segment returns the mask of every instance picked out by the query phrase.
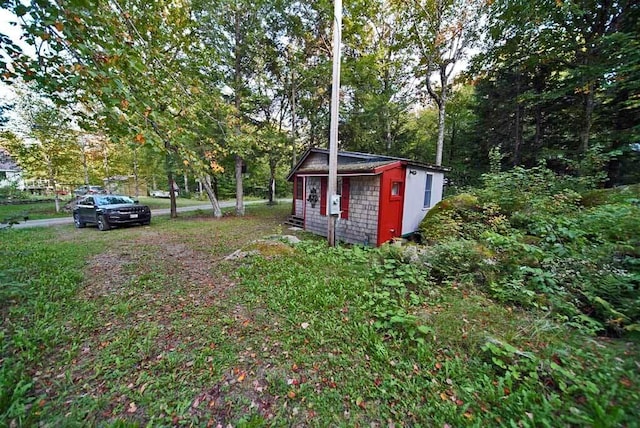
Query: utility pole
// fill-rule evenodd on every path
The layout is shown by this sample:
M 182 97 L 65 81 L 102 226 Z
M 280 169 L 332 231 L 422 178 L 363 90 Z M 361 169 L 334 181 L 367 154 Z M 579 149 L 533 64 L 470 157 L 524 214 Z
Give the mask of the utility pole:
M 329 170 L 327 196 L 328 222 L 328 243 L 331 248 L 335 246 L 335 237 L 336 221 L 339 215 L 339 211 L 332 210 L 334 198 L 336 194 L 337 182 L 337 159 L 339 107 L 341 48 L 342 0 L 334 0 L 333 46 L 333 71 L 332 88 L 329 149 Z
M 292 145 L 293 149 L 292 166 L 295 167 L 297 163 L 296 144 L 297 133 L 296 124 L 296 89 L 295 70 L 293 60 L 291 61 L 292 67 L 292 85 L 291 104 L 292 126 Z

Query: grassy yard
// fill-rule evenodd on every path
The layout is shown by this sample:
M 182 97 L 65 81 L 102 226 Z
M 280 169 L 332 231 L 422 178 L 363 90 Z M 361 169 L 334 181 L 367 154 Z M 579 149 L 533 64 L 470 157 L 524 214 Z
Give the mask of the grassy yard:
M 69 212 L 62 211 L 58 213 L 55 212 L 55 202 L 36 202 L 31 203 L 4 205 L 0 205 L 0 222 L 17 216 L 20 222 L 23 216 L 28 216 L 30 220 L 62 217 L 66 217 L 70 216 Z M 170 208 L 170 200 L 157 198 L 145 197 L 137 198 L 141 204 L 148 205 L 151 209 L 162 208 Z M 199 205 L 210 206 L 209 200 L 177 198 L 177 206 L 182 207 Z M 61 208 L 70 200 L 68 198 L 60 200 Z
M 253 242 L 258 238 L 284 233 L 282 224 L 290 208 L 285 204 L 273 207 L 248 207 L 246 218 L 225 217 L 220 220 L 183 215 L 176 220 L 158 217 L 150 227 L 118 229 L 107 232 L 69 227 L 1 231 L 0 238 L 0 426 L 150 425 L 243 426 L 636 426 L 640 417 L 640 358 L 637 339 L 617 340 L 582 336 L 535 313 L 494 303 L 480 291 L 458 283 L 430 284 L 418 268 L 402 263 L 394 248 L 382 250 L 347 248 L 327 249 L 323 241 L 303 234 L 304 242 L 294 247 L 280 242 Z M 239 248 L 250 252 L 248 257 L 224 259 Z

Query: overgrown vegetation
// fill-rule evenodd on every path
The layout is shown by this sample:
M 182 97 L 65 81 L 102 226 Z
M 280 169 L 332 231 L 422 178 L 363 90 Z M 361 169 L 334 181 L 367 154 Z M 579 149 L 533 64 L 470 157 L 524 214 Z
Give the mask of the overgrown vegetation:
M 628 342 L 585 336 L 583 332 L 558 323 L 544 310 L 490 300 L 491 289 L 476 287 L 481 275 L 499 276 L 500 269 L 475 271 L 473 266 L 484 267 L 487 256 L 497 258 L 497 249 L 474 238 L 434 245 L 432 252 L 443 259 L 426 270 L 417 251 L 414 255 L 399 248 L 327 248 L 325 242 L 310 238 L 294 247 L 256 243 L 254 239 L 283 232 L 280 226 L 290 207 L 249 208 L 246 219 L 197 217 L 169 222 L 159 217 L 150 228 L 116 229 L 107 233 L 69 227 L 5 231 L 0 256 L 1 287 L 0 424 L 184 425 L 287 426 L 369 425 L 480 426 L 633 425 L 640 417 L 637 406 L 640 399 L 637 343 L 631 335 Z M 260 252 L 242 259 L 223 260 L 238 248 Z M 445 259 L 444 245 L 449 245 L 449 255 L 458 259 Z
M 428 214 L 421 225 L 421 232 L 425 241 L 433 244 L 423 256 L 434 280 L 459 282 L 480 286 L 492 296 L 503 302 L 550 312 L 558 320 L 591 333 L 606 333 L 616 335 L 640 330 L 640 252 L 640 188 L 636 185 L 610 190 L 585 191 L 591 186 L 585 179 L 558 176 L 542 165 L 531 169 L 515 168 L 509 171 L 484 175 L 484 187 L 442 201 Z

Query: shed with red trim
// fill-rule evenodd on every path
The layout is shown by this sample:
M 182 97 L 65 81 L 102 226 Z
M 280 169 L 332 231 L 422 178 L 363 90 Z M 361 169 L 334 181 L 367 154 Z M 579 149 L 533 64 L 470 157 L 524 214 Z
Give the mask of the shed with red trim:
M 429 209 L 442 199 L 445 168 L 425 164 L 402 158 L 353 152 L 338 152 L 338 192 L 341 196 L 341 213 L 336 224 L 336 238 L 344 242 L 378 246 L 397 237 L 407 236 L 415 232 Z M 292 211 L 292 220 L 310 232 L 326 236 L 328 227 L 327 208 L 328 150 L 314 148 L 306 151 L 289 175 L 288 180 L 293 182 L 294 193 Z

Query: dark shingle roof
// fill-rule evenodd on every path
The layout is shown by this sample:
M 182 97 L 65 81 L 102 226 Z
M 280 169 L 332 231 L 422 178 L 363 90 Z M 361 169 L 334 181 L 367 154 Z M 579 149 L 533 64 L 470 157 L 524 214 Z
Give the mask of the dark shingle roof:
M 377 168 L 400 161 L 412 166 L 438 171 L 447 172 L 447 168 L 416 162 L 409 159 L 373 154 L 369 154 L 356 152 L 340 151 L 338 154 L 338 165 L 337 169 L 338 173 L 360 173 L 373 172 Z M 324 174 L 328 173 L 328 164 L 322 165 L 312 165 L 302 166 L 311 153 L 317 153 L 329 155 L 329 149 L 310 148 L 305 152 L 298 163 L 289 173 L 287 180 L 291 180 L 294 173 L 315 173 Z

